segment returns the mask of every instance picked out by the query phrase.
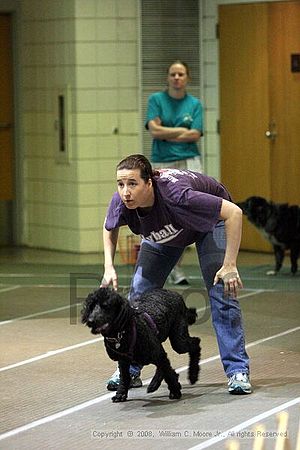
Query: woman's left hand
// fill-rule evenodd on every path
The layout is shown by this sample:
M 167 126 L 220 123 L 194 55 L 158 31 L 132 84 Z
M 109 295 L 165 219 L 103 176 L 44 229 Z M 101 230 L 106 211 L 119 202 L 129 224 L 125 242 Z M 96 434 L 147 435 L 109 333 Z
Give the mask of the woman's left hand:
M 222 266 L 220 270 L 216 273 L 214 280 L 214 285 L 218 283 L 220 280 L 223 281 L 224 287 L 224 291 L 225 295 L 234 296 L 236 299 L 238 292 L 239 289 L 243 288 L 243 285 L 238 272 L 237 268 L 235 268 L 227 269 L 226 267 Z

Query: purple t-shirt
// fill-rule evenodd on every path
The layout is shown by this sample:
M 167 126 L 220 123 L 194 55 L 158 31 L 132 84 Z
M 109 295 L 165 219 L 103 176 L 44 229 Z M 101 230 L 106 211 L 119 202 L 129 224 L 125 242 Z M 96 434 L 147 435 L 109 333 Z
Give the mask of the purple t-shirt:
M 155 177 L 153 185 L 155 192 L 155 203 L 147 215 L 139 215 L 139 209 L 127 209 L 117 192 L 113 196 L 107 212 L 105 227 L 108 231 L 124 225 L 128 226 L 134 234 L 140 234 L 144 239 L 169 246 L 184 247 L 194 242 L 199 234 L 211 231 L 215 225 L 219 221 L 222 199 L 231 200 L 228 192 L 224 186 L 213 178 L 190 170 L 172 169 L 160 169 L 160 177 Z

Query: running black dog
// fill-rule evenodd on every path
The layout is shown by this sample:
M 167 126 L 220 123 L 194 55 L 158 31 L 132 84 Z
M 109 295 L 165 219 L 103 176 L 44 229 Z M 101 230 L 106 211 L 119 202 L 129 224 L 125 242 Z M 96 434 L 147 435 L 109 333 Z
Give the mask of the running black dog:
M 292 275 L 296 273 L 298 268 L 298 260 L 300 253 L 300 207 L 296 205 L 290 206 L 287 203 L 283 204 L 278 204 L 258 196 L 251 196 L 243 202 L 237 203 L 249 220 L 263 235 L 272 245 L 275 253 L 275 269 L 266 273 L 270 275 L 277 275 L 282 266 L 286 250 L 290 250 L 291 268 Z
M 156 289 L 143 294 L 132 307 L 128 300 L 109 288 L 100 288 L 88 295 L 84 303 L 82 313 L 82 322 L 91 328 L 91 333 L 103 335 L 107 353 L 111 359 L 119 362 L 120 376 L 120 383 L 115 396 L 111 398 L 113 402 L 126 402 L 130 381 L 129 365 L 133 362 L 142 366 L 150 364 L 156 365 L 156 372 L 146 392 L 153 392 L 157 390 L 164 379 L 169 387 L 169 399 L 179 399 L 181 395 L 181 386 L 178 380 L 178 376 L 171 366 L 166 353 L 161 343 L 169 338 L 173 349 L 179 354 L 188 353 L 190 358 L 188 378 L 191 384 L 196 383 L 199 374 L 200 346 L 200 339 L 196 337 L 189 337 L 188 326 L 196 321 L 197 314 L 195 309 L 187 308 L 181 295 L 177 293 L 162 289 Z

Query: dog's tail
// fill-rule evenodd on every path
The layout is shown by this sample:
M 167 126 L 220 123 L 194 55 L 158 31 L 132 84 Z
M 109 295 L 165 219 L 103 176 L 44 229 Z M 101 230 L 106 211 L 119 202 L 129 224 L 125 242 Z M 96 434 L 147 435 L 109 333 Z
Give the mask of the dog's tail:
M 197 313 L 196 308 L 188 308 L 187 311 L 187 320 L 189 325 L 191 325 L 195 323 L 197 318 Z

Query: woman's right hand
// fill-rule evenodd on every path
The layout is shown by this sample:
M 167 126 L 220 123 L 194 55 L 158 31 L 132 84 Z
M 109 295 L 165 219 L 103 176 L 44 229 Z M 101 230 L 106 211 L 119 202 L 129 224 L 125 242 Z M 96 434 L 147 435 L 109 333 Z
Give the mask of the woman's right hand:
M 103 277 L 101 282 L 100 287 L 108 287 L 111 283 L 112 285 L 114 290 L 117 290 L 118 288 L 118 279 L 116 271 L 113 265 L 108 267 L 105 267 L 105 269 Z

